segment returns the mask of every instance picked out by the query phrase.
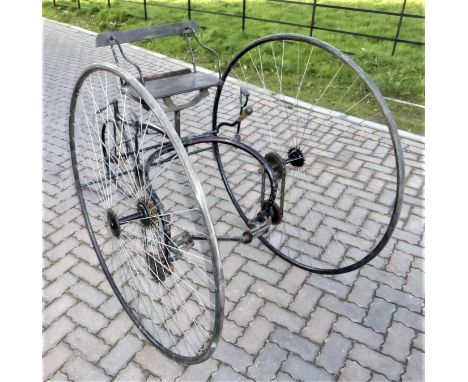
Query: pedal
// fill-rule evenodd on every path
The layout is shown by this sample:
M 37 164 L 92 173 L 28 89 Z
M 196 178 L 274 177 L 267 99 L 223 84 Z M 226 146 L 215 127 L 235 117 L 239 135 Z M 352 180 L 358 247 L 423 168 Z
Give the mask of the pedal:
M 187 231 L 183 231 L 172 238 L 171 239 L 175 248 L 170 251 L 175 254 L 174 255 L 174 260 L 181 257 L 182 253 L 181 251 L 185 251 L 190 248 L 194 246 L 194 241 L 191 234 Z

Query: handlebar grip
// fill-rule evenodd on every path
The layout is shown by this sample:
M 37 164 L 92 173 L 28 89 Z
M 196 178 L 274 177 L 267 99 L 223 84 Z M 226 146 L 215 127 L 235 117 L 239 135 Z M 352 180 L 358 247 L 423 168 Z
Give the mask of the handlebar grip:
M 240 121 L 244 120 L 246 118 L 253 113 L 253 108 L 251 106 L 247 106 L 247 107 L 243 109 L 240 115 L 239 120 Z

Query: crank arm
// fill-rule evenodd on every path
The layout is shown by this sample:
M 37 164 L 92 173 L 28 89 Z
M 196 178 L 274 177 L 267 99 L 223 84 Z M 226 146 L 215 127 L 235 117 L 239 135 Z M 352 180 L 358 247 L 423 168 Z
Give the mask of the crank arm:
M 255 238 L 267 233 L 270 225 L 267 221 L 266 223 L 257 226 L 252 229 L 244 231 L 241 236 L 234 236 L 224 235 L 216 237 L 218 241 L 235 241 L 245 243 L 249 243 Z M 192 240 L 208 240 L 207 235 L 191 235 L 187 231 L 183 234 L 190 235 L 190 236 Z

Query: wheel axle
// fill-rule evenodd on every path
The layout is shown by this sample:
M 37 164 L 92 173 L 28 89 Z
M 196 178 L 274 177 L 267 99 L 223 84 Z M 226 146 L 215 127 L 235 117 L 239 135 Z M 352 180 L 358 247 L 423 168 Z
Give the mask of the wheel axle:
M 120 225 L 121 225 L 137 220 L 141 220 L 142 224 L 147 226 L 150 222 L 148 218 L 150 216 L 145 206 L 140 202 L 137 204 L 137 208 L 138 212 L 129 215 L 121 218 L 118 221 Z
M 135 221 L 140 221 L 141 224 L 147 227 L 151 224 L 153 217 L 148 210 L 148 208 L 143 201 L 139 201 L 137 205 L 137 212 L 120 218 L 118 218 L 114 211 L 108 210 L 107 214 L 107 218 L 109 226 L 111 231 L 114 236 L 119 237 L 121 230 L 121 226 L 130 222 Z

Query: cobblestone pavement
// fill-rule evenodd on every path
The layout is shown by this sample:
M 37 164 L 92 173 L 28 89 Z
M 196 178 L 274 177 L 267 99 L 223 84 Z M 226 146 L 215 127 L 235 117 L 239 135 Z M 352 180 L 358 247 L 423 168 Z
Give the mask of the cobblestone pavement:
M 338 380 L 342 381 L 407 380 L 420 381 L 424 379 L 424 263 L 423 255 L 424 227 L 423 218 L 424 144 L 404 138 L 407 179 L 406 197 L 400 221 L 389 245 L 391 257 L 380 256 L 359 270 L 345 275 L 330 277 L 309 274 L 275 258 L 258 243 L 249 245 L 220 243 L 226 287 L 226 301 L 224 327 L 221 340 L 213 356 L 203 364 L 186 367 L 169 360 L 146 342 L 134 327 L 113 294 L 100 268 L 95 254 L 89 245 L 73 183 L 68 146 L 68 110 L 73 86 L 80 71 L 93 62 L 112 62 L 109 49 L 94 49 L 94 35 L 45 19 L 43 39 L 43 228 L 44 245 L 43 266 L 43 380 L 164 380 L 298 380 L 307 381 Z M 210 191 L 213 219 L 224 231 L 240 222 L 216 181 Z M 163 71 L 176 65 L 169 60 L 130 46 L 127 50 L 145 68 L 155 64 Z M 191 126 L 204 127 L 202 120 L 210 121 L 211 105 L 207 100 L 205 110 L 194 115 L 186 114 L 182 122 Z

